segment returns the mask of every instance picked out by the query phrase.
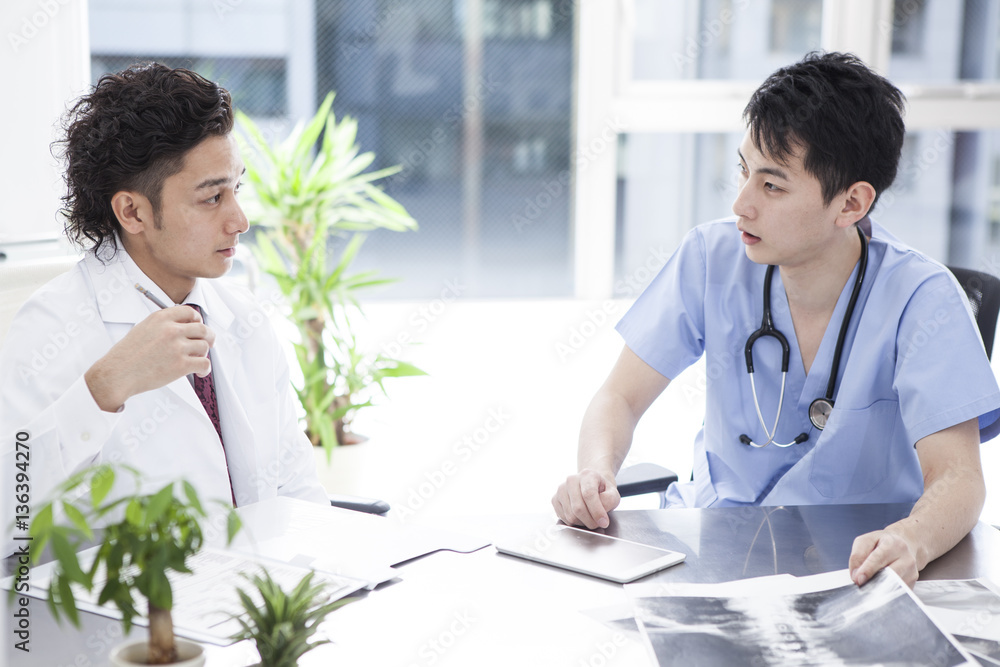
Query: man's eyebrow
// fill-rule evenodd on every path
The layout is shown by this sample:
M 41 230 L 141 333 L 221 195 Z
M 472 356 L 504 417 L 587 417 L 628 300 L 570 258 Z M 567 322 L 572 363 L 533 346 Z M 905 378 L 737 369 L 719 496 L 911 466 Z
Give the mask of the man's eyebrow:
M 773 176 L 784 180 L 789 181 L 790 179 L 786 172 L 776 167 L 769 167 L 765 166 L 757 169 L 756 172 Z M 738 148 L 737 152 L 741 161 L 746 165 L 746 160 Z
M 229 183 L 231 179 L 227 177 L 222 177 L 220 178 L 213 178 L 204 180 L 196 186 L 196 190 L 210 188 Z M 246 171 L 245 166 L 241 173 L 241 177 Z

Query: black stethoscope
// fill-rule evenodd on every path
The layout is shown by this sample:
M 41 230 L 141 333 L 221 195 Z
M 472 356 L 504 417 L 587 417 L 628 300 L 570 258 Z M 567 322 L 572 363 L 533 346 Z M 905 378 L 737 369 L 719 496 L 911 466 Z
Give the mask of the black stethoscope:
M 774 441 L 785 392 L 785 382 L 789 364 L 790 350 L 786 337 L 773 326 L 770 302 L 771 282 L 775 265 L 769 265 L 765 273 L 763 303 L 763 314 L 761 326 L 749 336 L 745 345 L 745 355 L 757 416 L 768 440 L 762 444 L 756 444 L 747 434 L 741 434 L 739 440 L 744 444 L 760 449 L 772 443 L 779 447 L 787 447 L 804 442 L 810 437 L 805 432 L 801 433 L 791 442 L 783 444 Z M 777 412 L 772 430 L 768 430 L 762 416 L 755 387 L 752 351 L 753 346 L 758 339 L 765 336 L 770 336 L 777 339 L 782 349 L 782 379 Z M 808 412 L 810 421 L 815 428 L 823 431 L 834 406 L 833 399 L 841 356 L 846 335 L 866 272 L 868 256 L 868 242 L 862 230 L 857 228 L 861 242 L 861 252 L 859 269 L 853 289 L 841 326 L 834 354 L 830 376 L 825 397 L 815 399 L 810 405 Z

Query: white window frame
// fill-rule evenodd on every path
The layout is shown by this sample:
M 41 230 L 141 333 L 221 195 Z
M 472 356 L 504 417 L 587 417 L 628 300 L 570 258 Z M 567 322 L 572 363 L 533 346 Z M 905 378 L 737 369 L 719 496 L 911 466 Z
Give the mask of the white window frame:
M 614 284 L 617 135 L 622 132 L 730 132 L 742 130 L 741 114 L 748 98 L 760 82 L 717 80 L 633 81 L 631 64 L 633 0 L 577 0 L 578 15 L 574 171 L 574 273 L 575 297 L 585 299 L 609 299 Z M 906 117 L 907 131 L 935 128 L 972 131 L 1000 127 L 1000 84 L 964 82 L 947 85 L 909 85 L 898 82 L 908 101 Z M 888 71 L 892 40 L 893 0 L 824 0 L 821 45 L 825 51 L 850 51 L 881 73 Z

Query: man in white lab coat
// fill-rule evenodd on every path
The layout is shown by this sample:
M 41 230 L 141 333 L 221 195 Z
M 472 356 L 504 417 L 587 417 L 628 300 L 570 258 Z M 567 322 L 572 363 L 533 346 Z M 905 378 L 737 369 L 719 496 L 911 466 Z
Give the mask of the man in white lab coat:
M 67 233 L 77 244 L 90 246 L 82 262 L 37 292 L 18 313 L 0 351 L 0 428 L 8 452 L 16 440 L 27 442 L 31 503 L 38 503 L 73 472 L 98 461 L 127 464 L 141 470 L 143 491 L 155 491 L 170 479 L 187 478 L 204 498 L 242 505 L 281 495 L 328 503 L 316 474 L 312 448 L 298 425 L 286 361 L 267 318 L 249 295 L 214 281 L 230 269 L 239 237 L 249 225 L 237 199 L 244 167 L 232 135 L 233 115 L 228 91 L 192 72 L 150 63 L 104 77 L 69 113 L 65 140 Z

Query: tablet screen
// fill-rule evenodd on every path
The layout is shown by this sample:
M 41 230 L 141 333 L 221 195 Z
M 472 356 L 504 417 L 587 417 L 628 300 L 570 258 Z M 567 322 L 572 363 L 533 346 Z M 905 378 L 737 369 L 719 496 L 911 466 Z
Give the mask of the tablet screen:
M 572 527 L 559 526 L 541 536 L 536 533 L 523 542 L 512 542 L 497 544 L 497 549 L 504 553 L 623 583 L 680 562 L 684 559 L 684 554 Z

